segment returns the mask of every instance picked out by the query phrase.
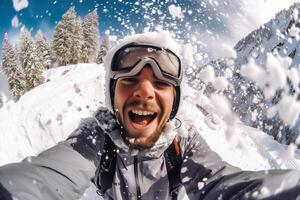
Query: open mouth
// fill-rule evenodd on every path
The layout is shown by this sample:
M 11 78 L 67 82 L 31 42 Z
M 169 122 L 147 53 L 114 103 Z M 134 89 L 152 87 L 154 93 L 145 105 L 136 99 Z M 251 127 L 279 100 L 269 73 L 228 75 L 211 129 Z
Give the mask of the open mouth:
M 130 111 L 129 112 L 129 117 L 132 122 L 141 126 L 146 126 L 152 122 L 157 116 L 157 113 L 148 111 L 136 110 L 132 110 Z

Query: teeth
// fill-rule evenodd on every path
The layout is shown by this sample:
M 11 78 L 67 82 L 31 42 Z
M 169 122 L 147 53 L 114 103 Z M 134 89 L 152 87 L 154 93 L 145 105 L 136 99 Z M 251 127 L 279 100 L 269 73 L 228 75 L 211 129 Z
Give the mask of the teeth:
M 154 112 L 143 111 L 139 110 L 132 110 L 131 112 L 138 115 L 142 115 L 145 116 L 150 115 L 154 115 Z

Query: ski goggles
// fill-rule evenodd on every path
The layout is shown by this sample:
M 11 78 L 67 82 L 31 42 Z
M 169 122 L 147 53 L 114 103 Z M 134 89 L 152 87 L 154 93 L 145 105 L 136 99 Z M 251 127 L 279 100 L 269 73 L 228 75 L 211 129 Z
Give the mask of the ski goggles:
M 111 78 L 115 80 L 122 77 L 131 77 L 137 75 L 147 64 L 151 66 L 156 78 L 163 80 L 175 86 L 179 86 L 181 82 L 182 78 L 182 73 L 181 62 L 178 56 L 170 50 L 154 46 L 148 45 L 129 44 L 123 47 L 116 52 L 114 56 L 112 61 L 111 74 Z

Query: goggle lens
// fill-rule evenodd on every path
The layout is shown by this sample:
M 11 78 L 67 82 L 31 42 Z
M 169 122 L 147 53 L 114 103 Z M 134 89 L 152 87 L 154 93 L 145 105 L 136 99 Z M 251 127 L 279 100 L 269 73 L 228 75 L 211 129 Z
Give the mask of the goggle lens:
M 157 47 L 147 46 L 129 46 L 125 48 L 120 50 L 116 54 L 115 63 L 114 61 L 112 71 L 128 71 L 132 69 L 138 62 L 147 57 L 153 59 L 157 62 L 159 66 L 161 71 L 177 78 L 179 78 L 181 74 L 181 72 L 180 59 L 172 52 L 168 50 L 162 49 Z

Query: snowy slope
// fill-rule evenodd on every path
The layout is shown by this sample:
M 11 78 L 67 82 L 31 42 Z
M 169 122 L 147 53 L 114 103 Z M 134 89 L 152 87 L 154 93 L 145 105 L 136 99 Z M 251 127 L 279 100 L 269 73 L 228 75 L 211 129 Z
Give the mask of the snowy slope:
M 0 109 L 0 165 L 12 162 L 17 162 L 27 156 L 34 155 L 52 146 L 58 142 L 66 138 L 77 126 L 81 119 L 92 115 L 98 106 L 104 104 L 104 69 L 102 65 L 90 64 L 78 64 L 78 65 L 56 68 L 47 71 L 43 74 L 48 81 L 27 93 L 16 103 L 10 102 Z M 210 107 L 212 107 L 211 101 L 203 96 L 196 98 L 196 96 L 200 94 L 185 84 L 184 87 L 184 107 L 179 114 L 179 118 L 188 126 L 191 124 L 195 125 L 199 132 L 204 137 L 211 148 L 215 151 L 226 161 L 245 170 L 259 170 L 273 168 L 300 168 L 300 151 L 291 149 L 287 150 L 286 146 L 280 144 L 264 133 L 238 123 L 232 135 L 226 134 L 227 126 L 216 114 L 212 113 Z M 94 194 L 90 192 L 83 198 L 92 199 Z M 179 130 L 184 131 L 184 126 Z
M 89 116 L 104 100 L 103 93 L 103 77 L 101 75 L 104 67 L 93 64 L 83 64 L 79 66 L 70 66 L 62 68 L 53 69 L 45 72 L 45 79 L 54 79 L 42 85 L 41 85 L 27 93 L 16 103 L 12 102 L 7 103 L 0 111 L 0 158 L 0 165 L 10 162 L 18 161 L 29 155 L 35 154 L 55 144 L 59 141 L 66 138 L 70 133 L 78 124 L 81 118 Z

